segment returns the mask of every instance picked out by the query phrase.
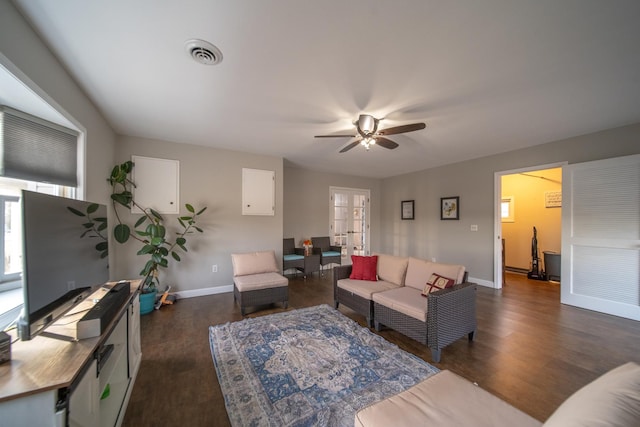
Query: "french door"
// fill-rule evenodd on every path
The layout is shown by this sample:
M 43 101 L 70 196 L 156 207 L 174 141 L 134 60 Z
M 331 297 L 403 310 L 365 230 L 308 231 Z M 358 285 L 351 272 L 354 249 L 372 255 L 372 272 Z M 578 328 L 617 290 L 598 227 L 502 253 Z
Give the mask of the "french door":
M 330 225 L 331 241 L 333 245 L 338 245 L 342 247 L 342 252 L 343 264 L 350 262 L 351 255 L 369 255 L 370 229 L 370 191 L 366 189 L 356 189 L 348 188 L 330 187 Z

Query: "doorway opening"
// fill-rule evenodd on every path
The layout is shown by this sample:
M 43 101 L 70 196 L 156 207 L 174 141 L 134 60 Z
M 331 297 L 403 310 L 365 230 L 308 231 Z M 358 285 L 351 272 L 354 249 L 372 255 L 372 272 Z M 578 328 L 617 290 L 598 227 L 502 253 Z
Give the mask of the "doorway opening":
M 562 229 L 562 166 L 567 163 L 557 163 L 495 173 L 495 231 L 496 239 L 494 247 L 494 287 L 500 289 L 506 284 L 505 277 L 507 271 L 523 274 L 542 280 L 548 280 L 545 271 L 551 267 L 554 279 L 560 281 L 559 263 Z M 545 256 L 549 264 L 545 266 Z

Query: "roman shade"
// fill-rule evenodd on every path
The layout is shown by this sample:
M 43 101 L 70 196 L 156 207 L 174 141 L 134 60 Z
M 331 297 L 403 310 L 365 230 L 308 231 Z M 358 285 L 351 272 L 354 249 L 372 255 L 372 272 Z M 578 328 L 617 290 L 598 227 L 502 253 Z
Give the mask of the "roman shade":
M 77 187 L 77 150 L 78 132 L 5 106 L 0 106 L 0 176 L 39 182 L 44 182 L 73 187 Z

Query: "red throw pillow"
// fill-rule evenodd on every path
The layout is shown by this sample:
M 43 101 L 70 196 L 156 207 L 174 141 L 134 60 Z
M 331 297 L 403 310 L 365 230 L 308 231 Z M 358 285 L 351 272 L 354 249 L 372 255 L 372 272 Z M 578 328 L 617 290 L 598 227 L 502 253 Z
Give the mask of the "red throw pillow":
M 455 283 L 455 280 L 441 276 L 435 273 L 433 273 L 430 278 L 427 282 L 422 292 L 422 296 L 426 297 L 429 293 L 437 291 L 442 289 L 449 288 L 453 287 Z
M 349 278 L 352 279 L 360 280 L 377 281 L 377 262 L 378 256 L 360 256 L 352 255 L 352 271 Z

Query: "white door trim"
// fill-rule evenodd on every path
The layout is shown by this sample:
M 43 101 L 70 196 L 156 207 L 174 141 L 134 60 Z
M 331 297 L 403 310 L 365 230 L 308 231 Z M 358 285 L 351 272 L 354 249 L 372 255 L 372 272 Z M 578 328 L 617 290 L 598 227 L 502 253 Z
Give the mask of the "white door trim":
M 370 226 L 371 222 L 371 208 L 370 210 L 371 200 L 370 189 L 330 186 L 329 191 L 330 202 L 329 223 L 329 236 L 332 238 L 334 234 L 333 226 L 334 222 L 334 203 L 332 199 L 335 193 L 360 194 L 364 195 L 367 199 L 365 210 L 366 227 L 365 232 L 365 244 L 364 251 L 366 255 L 370 255 L 370 242 L 371 230 Z M 346 253 L 346 260 L 345 257 L 345 252 L 343 249 L 343 263 L 350 263 L 350 259 L 349 255 L 351 251 L 348 247 Z
M 569 163 L 566 161 L 554 163 L 496 172 L 494 174 L 494 271 L 493 288 L 498 289 L 502 289 L 502 255 L 501 257 L 502 247 L 501 241 L 502 235 L 501 206 L 502 194 L 501 182 L 502 176 L 547 169 L 563 167 Z

